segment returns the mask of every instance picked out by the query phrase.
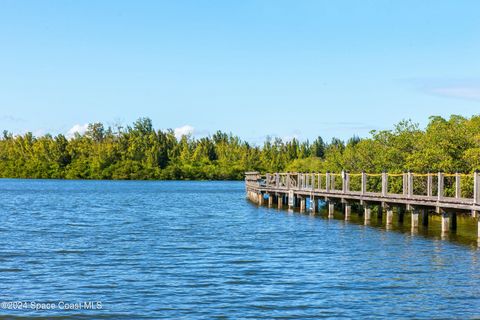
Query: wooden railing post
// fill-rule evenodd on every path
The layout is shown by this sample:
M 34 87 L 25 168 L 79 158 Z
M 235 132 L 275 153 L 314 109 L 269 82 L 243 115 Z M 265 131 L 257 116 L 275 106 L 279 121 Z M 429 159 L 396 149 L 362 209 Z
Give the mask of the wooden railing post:
M 362 195 L 366 193 L 366 189 L 367 177 L 365 172 L 363 171 L 362 170 L 361 177 L 361 193 Z
M 345 185 L 344 189 L 344 193 L 349 193 L 350 191 L 350 177 L 348 171 L 344 171 L 344 185 Z
M 327 171 L 326 174 L 326 192 L 329 192 L 330 190 L 330 172 Z
M 478 170 L 475 170 L 474 175 L 474 198 L 473 200 L 474 204 L 480 204 L 480 174 Z
M 438 172 L 438 194 L 437 198 L 440 202 L 444 195 L 444 174 L 442 172 Z
M 273 205 L 273 197 L 278 195 L 280 206 L 286 194 L 293 199 L 291 194 L 297 192 L 297 197 L 310 196 L 313 202 L 316 196 L 329 198 L 331 197 L 323 192 L 335 192 L 334 185 L 337 182 L 337 197 L 342 199 L 342 203 L 358 200 L 362 202 L 375 202 L 384 204 L 394 202 L 406 207 L 408 211 L 418 205 L 431 207 L 435 207 L 437 213 L 446 211 L 450 214 L 456 210 L 472 210 L 472 216 L 477 218 L 480 211 L 480 171 L 473 172 L 473 199 L 462 198 L 462 186 L 463 174 L 457 172 L 453 174 L 446 174 L 441 171 L 437 173 L 437 190 L 434 194 L 433 178 L 436 173 L 421 174 L 415 175 L 410 171 L 403 173 L 403 197 L 389 193 L 389 175 L 385 170 L 380 174 L 371 174 L 371 176 L 381 176 L 381 192 L 367 192 L 368 175 L 363 171 L 361 175 L 361 195 L 369 195 L 368 198 L 358 196 L 358 191 L 350 192 L 350 172 L 342 170 L 341 175 L 332 173 L 327 171 L 324 178 L 321 173 L 299 173 L 295 172 L 283 173 L 278 172 L 261 174 L 257 172 L 245 172 L 245 186 L 248 199 L 262 204 L 265 202 L 262 193 L 268 194 L 269 206 Z M 427 177 L 427 197 L 415 195 L 414 177 Z M 450 198 L 450 194 L 445 195 L 445 176 L 455 178 L 454 188 L 456 201 Z M 325 177 L 325 189 L 321 182 Z M 307 192 L 298 192 L 298 190 L 310 190 Z M 336 176 L 342 176 L 337 181 Z M 277 188 L 281 190 L 271 190 Z M 340 197 L 340 193 L 345 194 Z M 392 176 L 401 176 L 395 174 Z
M 387 172 L 383 171 L 382 174 L 382 196 L 386 197 L 388 192 L 388 177 Z
M 461 198 L 461 178 L 459 173 L 457 172 L 456 171 L 455 178 L 455 198 Z
M 407 183 L 408 197 L 412 197 L 413 195 L 413 174 L 409 171 L 407 174 Z
M 433 186 L 433 181 L 432 177 L 433 178 L 431 174 L 429 173 L 427 173 L 427 195 L 428 197 L 432 197 L 433 192 L 432 191 L 433 187 L 432 184 Z

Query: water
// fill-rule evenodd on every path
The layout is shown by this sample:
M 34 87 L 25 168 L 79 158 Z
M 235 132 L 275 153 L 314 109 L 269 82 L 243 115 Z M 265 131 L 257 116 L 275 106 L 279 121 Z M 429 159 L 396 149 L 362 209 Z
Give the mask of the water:
M 464 319 L 480 317 L 480 254 L 478 249 L 456 242 L 369 226 L 258 207 L 246 201 L 243 182 L 179 182 L 0 180 L 0 302 L 20 301 L 55 304 L 55 309 L 34 311 L 28 308 L 17 310 L 0 309 L 0 314 L 16 318 L 139 319 L 171 319 L 374 318 L 453 318 Z M 81 303 L 85 301 L 101 302 L 101 308 L 65 310 L 60 308 L 61 303 Z

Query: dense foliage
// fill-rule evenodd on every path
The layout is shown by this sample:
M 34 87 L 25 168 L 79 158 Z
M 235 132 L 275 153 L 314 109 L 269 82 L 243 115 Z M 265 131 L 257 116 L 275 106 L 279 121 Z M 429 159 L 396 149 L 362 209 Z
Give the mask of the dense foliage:
M 468 172 L 480 168 L 480 115 L 469 118 L 454 115 L 448 120 L 436 116 L 431 118 L 425 130 L 410 121 L 403 121 L 396 125 L 393 130 L 372 131 L 369 138 L 361 139 L 354 137 L 345 142 L 335 138 L 326 144 L 320 136 L 314 142 L 285 141 L 268 138 L 261 147 L 252 145 L 231 134 L 218 132 L 209 137 L 195 139 L 187 135 L 177 140 L 172 130 L 154 130 L 150 119 L 142 118 L 126 128 L 106 128 L 100 123 L 90 124 L 86 133 L 69 139 L 63 135 L 34 137 L 31 133 L 15 136 L 5 131 L 0 141 L 0 177 L 25 178 L 108 179 L 242 179 L 244 171 L 329 171 L 338 172 L 342 170 L 376 172 L 384 171 L 399 172 L 410 170 L 416 172 L 438 171 L 455 172 Z

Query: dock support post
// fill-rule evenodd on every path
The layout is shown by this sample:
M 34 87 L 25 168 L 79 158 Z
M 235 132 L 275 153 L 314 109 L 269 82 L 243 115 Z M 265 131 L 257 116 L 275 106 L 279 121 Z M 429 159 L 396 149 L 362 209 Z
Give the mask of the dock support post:
M 392 225 L 393 221 L 393 209 L 390 207 L 388 207 L 386 213 L 386 225 L 388 225 L 388 226 Z
M 347 222 L 350 218 L 351 212 L 351 205 L 347 203 L 345 205 L 345 219 Z
M 478 242 L 480 242 L 480 219 L 477 218 L 477 234 Z
M 305 212 L 305 204 L 306 200 L 303 196 L 301 199 L 300 197 L 300 212 Z
M 371 208 L 367 205 L 365 205 L 364 210 L 364 220 L 365 224 L 369 223 L 371 219 Z
M 414 209 L 411 213 L 411 228 L 413 229 L 418 228 L 419 218 L 419 216 L 418 209 Z
M 268 206 L 270 209 L 273 205 L 273 195 L 269 193 L 268 196 Z
M 333 218 L 334 212 L 334 203 L 330 201 L 328 203 L 328 216 L 329 218 Z
M 316 211 L 316 206 L 317 208 L 316 201 L 316 200 L 314 196 L 310 196 L 310 209 L 309 207 L 310 211 L 310 212 L 315 213 Z
M 447 233 L 449 232 L 450 222 L 450 218 L 448 214 L 449 213 L 444 212 L 443 214 L 442 212 L 441 229 L 442 233 Z
M 263 195 L 264 194 L 260 193 L 258 195 L 258 205 L 261 205 L 259 206 L 263 205 Z
M 290 190 L 287 198 L 288 202 L 286 203 L 288 203 L 288 207 L 289 209 L 293 209 L 294 206 L 295 208 L 296 203 L 296 199 L 294 194 L 292 190 Z
M 279 195 L 281 194 L 277 195 L 277 207 L 278 209 L 282 209 L 283 205 L 283 195 Z
M 428 209 L 424 208 L 422 212 L 422 226 L 426 227 L 427 225 L 428 227 Z

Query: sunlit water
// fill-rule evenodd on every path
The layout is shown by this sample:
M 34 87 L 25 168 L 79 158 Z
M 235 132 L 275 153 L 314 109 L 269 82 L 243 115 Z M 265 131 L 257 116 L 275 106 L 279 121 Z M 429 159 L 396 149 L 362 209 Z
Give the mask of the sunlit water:
M 149 182 L 0 180 L 0 302 L 56 303 L 57 309 L 33 311 L 27 307 L 21 310 L 1 309 L 0 314 L 22 318 L 39 317 L 46 319 L 64 318 L 95 319 L 184 319 L 361 318 L 454 318 L 463 319 L 480 317 L 480 254 L 476 247 L 456 241 L 444 240 L 438 237 L 382 228 L 359 223 L 257 207 L 246 200 L 243 182 Z M 60 303 L 81 303 L 87 301 L 100 301 L 102 308 L 69 310 L 58 309 Z

